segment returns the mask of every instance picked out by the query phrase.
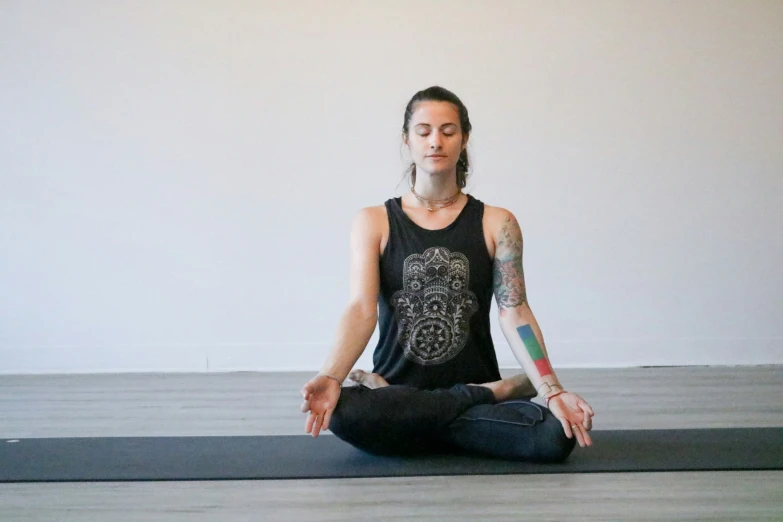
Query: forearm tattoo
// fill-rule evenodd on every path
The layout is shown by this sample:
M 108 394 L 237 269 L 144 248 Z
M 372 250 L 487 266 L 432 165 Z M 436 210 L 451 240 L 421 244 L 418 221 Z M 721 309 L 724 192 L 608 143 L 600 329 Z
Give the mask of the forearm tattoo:
M 553 383 L 552 384 L 544 382 L 539 387 L 537 390 L 538 394 L 543 397 L 553 392 L 559 391 L 564 388 L 559 384 Z
M 522 262 L 523 241 L 520 227 L 514 217 L 510 216 L 506 220 L 500 231 L 493 266 L 493 289 L 499 308 L 511 308 L 519 306 L 527 302 L 526 292 Z
M 516 329 L 535 366 L 539 374 L 542 378 L 553 373 L 547 357 L 544 353 L 530 325 L 526 323 Z
M 541 378 L 549 376 L 554 377 L 554 373 L 546 355 L 540 345 L 530 325 L 526 324 L 518 327 L 516 329 Z M 559 383 L 551 382 L 542 382 L 537 389 L 538 395 L 544 397 L 552 393 L 563 389 Z

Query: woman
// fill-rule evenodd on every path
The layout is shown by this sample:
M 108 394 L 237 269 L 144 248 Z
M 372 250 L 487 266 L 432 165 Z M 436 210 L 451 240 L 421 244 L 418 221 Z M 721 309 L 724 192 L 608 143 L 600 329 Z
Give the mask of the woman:
M 350 299 L 339 325 L 335 344 L 321 372 L 304 385 L 302 412 L 309 413 L 304 430 L 315 437 L 328 427 L 340 438 L 364 450 L 380 454 L 406 454 L 457 449 L 490 456 L 541 462 L 563 461 L 576 445 L 590 446 L 593 410 L 580 396 L 564 390 L 549 363 L 541 332 L 527 302 L 522 265 L 522 234 L 514 215 L 506 209 L 486 205 L 464 192 L 469 165 L 466 148 L 471 130 L 468 111 L 456 95 L 437 85 L 416 93 L 406 107 L 402 138 L 411 155 L 411 193 L 362 210 L 354 218 L 351 235 Z M 525 374 L 501 380 L 490 331 L 489 314 L 493 292 L 497 301 L 501 328 Z M 349 373 L 371 337 L 377 320 L 380 324 L 380 338 L 374 353 L 373 374 L 359 370 Z M 537 395 L 545 399 L 546 408 L 528 400 Z M 359 386 L 341 387 L 347 376 Z

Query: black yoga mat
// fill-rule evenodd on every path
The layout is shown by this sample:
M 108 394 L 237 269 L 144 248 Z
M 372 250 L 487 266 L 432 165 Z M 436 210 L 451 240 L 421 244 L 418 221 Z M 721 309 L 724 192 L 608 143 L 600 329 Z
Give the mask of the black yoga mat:
M 566 462 L 558 464 L 534 464 L 463 455 L 433 455 L 418 457 L 379 457 L 362 452 L 329 434 L 313 439 L 307 436 L 124 437 L 94 438 L 40 438 L 22 439 L 15 443 L 0 438 L 0 482 L 274 479 L 287 479 L 492 474 L 677 471 L 762 470 L 783 469 L 783 428 L 732 428 L 726 429 L 642 430 L 596 431 L 591 433 L 595 445 L 589 448 L 576 448 Z

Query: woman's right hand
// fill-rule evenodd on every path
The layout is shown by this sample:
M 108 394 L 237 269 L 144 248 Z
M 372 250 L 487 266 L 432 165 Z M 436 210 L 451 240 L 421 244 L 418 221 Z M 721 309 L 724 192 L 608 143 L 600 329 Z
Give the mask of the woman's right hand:
M 319 374 L 306 383 L 301 390 L 304 400 L 301 408 L 302 412 L 309 413 L 305 426 L 306 433 L 312 433 L 312 437 L 317 437 L 321 431 L 328 429 L 332 413 L 336 406 L 340 395 L 341 389 L 340 383 L 332 378 Z

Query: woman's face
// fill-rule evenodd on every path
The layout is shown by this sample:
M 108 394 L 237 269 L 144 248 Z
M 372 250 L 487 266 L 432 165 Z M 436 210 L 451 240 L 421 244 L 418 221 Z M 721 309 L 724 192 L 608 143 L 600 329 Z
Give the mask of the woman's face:
M 417 103 L 409 124 L 409 132 L 405 139 L 405 143 L 409 148 L 413 160 L 416 165 L 417 173 L 424 172 L 431 174 L 447 174 L 454 171 L 461 152 L 466 146 L 468 136 L 461 133 L 457 108 L 452 103 L 436 101 L 425 101 Z

